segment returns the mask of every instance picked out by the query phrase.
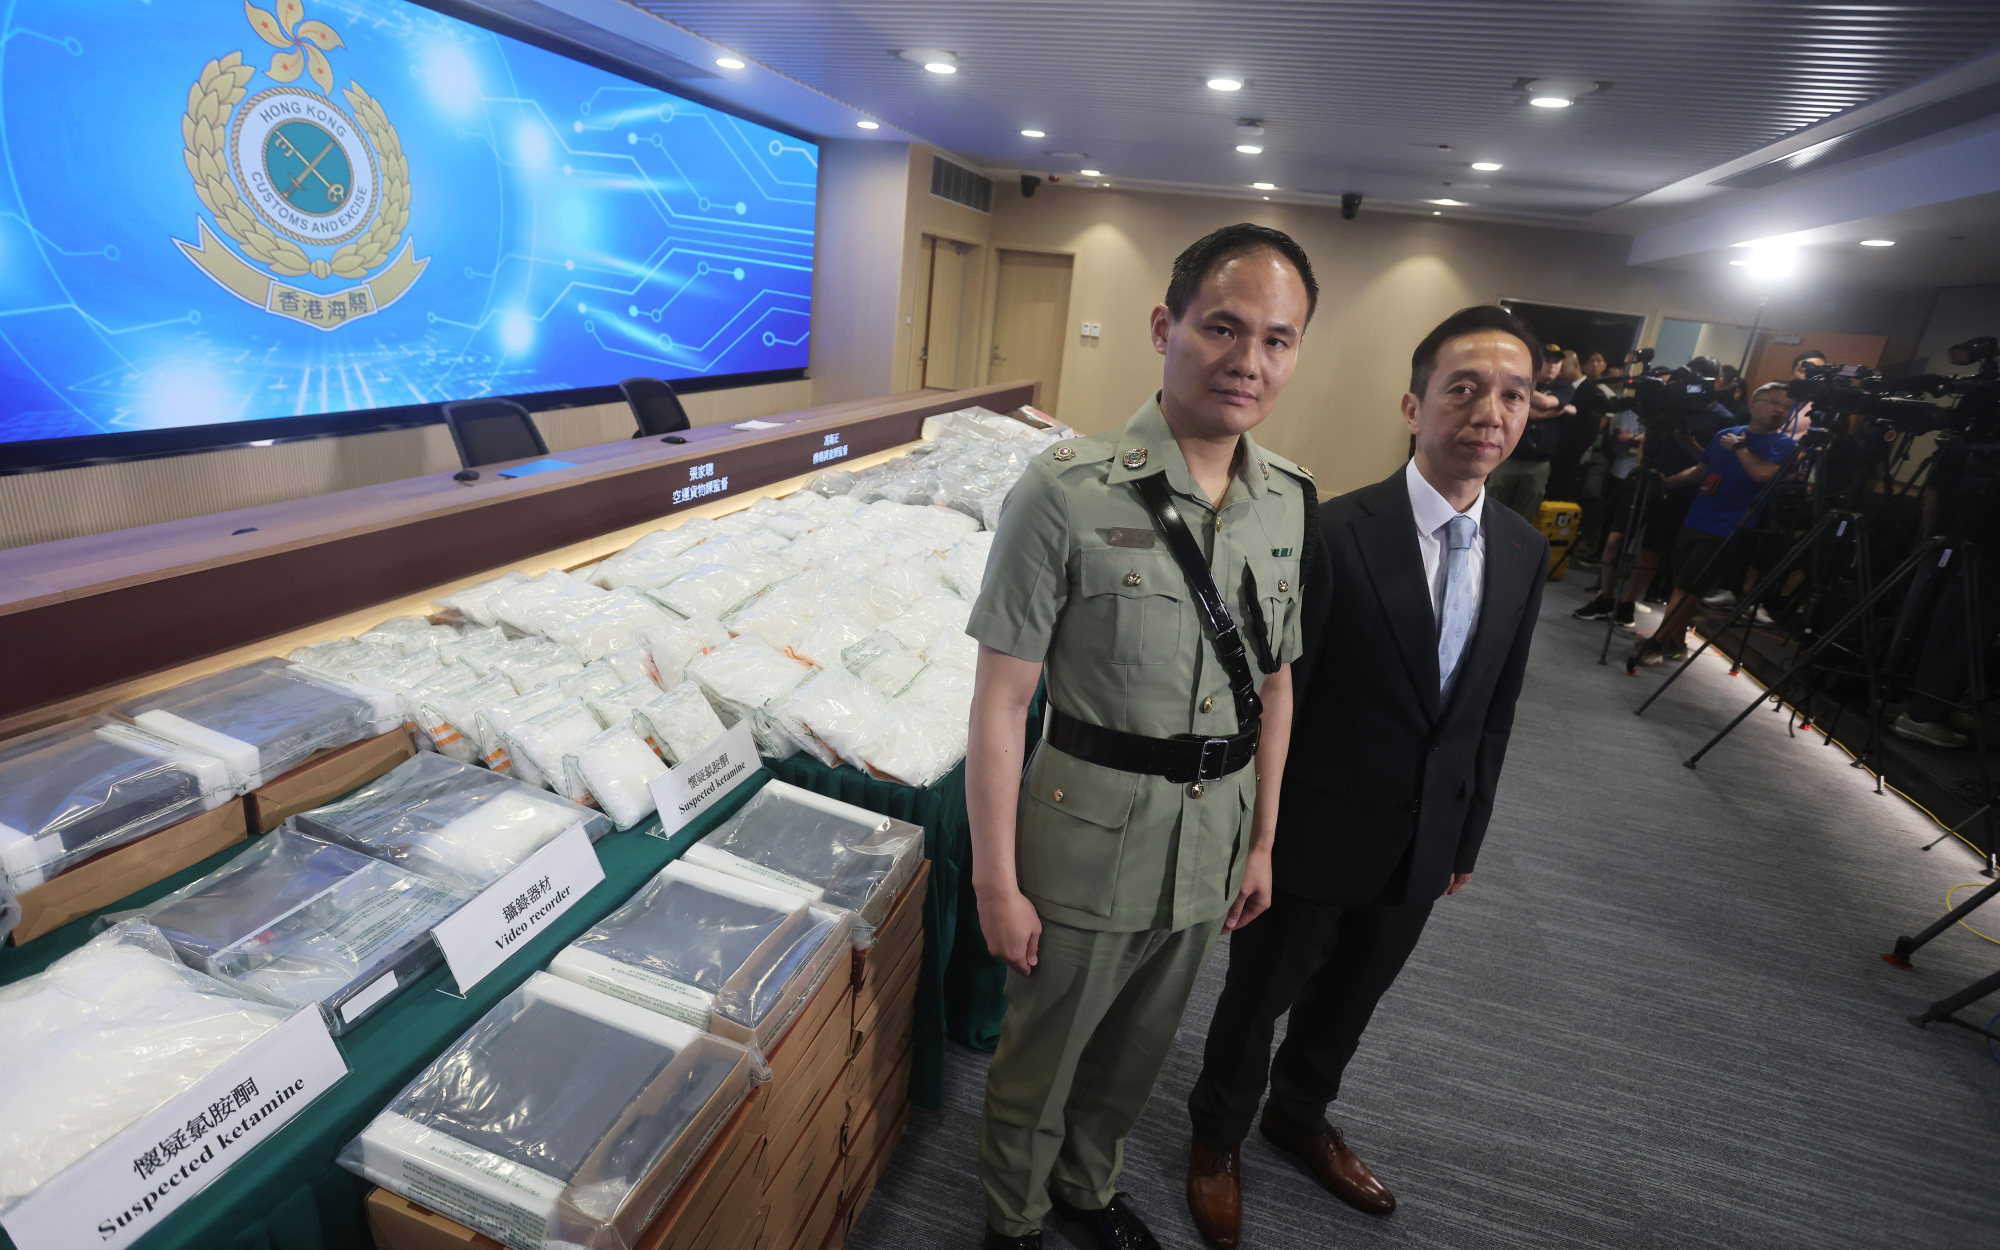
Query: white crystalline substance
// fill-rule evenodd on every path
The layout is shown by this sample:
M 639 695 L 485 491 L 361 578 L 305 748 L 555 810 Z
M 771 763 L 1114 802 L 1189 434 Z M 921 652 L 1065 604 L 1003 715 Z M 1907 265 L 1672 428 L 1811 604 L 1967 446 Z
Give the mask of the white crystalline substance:
M 246 999 L 180 963 L 158 933 L 145 926 L 121 926 L 55 962 L 47 970 L 0 989 L 0 1169 L 0 1210 L 12 1205 L 169 1098 L 187 1088 L 286 1017 L 287 1010 Z M 135 928 L 146 940 L 134 941 Z
M 693 681 L 683 681 L 633 711 L 635 728 L 652 742 L 669 764 L 675 764 L 722 736 L 726 727 L 707 698 Z
M 579 776 L 571 785 L 590 794 L 621 830 L 632 828 L 657 810 L 649 787 L 668 770 L 630 723 L 621 723 L 589 740 L 565 757 L 565 767 Z

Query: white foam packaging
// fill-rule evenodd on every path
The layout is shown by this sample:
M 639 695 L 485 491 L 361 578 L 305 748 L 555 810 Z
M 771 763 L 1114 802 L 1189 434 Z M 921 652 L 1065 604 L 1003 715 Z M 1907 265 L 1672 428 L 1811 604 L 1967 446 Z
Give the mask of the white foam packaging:
M 291 1012 L 184 965 L 161 933 L 141 921 L 129 921 L 103 933 L 38 973 L 0 988 L 0 1135 L 0 1214 L 284 1021 Z
M 403 722 L 403 710 L 396 695 L 320 671 L 273 658 L 246 664 L 131 700 L 114 709 L 116 714 L 153 733 L 224 760 L 239 790 L 255 789 L 320 750 L 339 747 L 398 728 Z
M 0 742 L 0 881 L 16 892 L 34 888 L 85 859 L 224 804 L 240 791 L 227 765 L 218 757 L 102 715 L 70 721 Z
M 580 823 L 593 842 L 612 830 L 611 821 L 603 814 L 510 777 L 425 752 L 337 801 L 292 817 L 287 826 L 322 840 L 336 842 L 424 875 L 475 890 L 492 883 L 571 827 Z
M 338 1157 L 341 1167 L 518 1250 L 630 1250 L 752 1087 L 752 1059 L 747 1049 L 662 1015 L 539 971 L 497 1005 L 412 1081 Z

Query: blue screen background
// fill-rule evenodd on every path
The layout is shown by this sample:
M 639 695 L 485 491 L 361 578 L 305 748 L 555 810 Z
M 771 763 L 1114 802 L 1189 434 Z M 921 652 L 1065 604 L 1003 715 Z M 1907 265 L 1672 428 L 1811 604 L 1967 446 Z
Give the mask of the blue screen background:
M 324 22 L 340 42 L 324 54 L 334 90 L 322 94 L 309 72 L 283 84 L 268 71 L 280 49 L 257 35 L 240 0 L 0 0 L 0 442 L 180 427 L 607 385 L 636 374 L 673 378 L 803 368 L 807 362 L 818 150 L 815 145 L 399 0 L 304 0 L 302 22 Z M 396 249 L 424 269 L 392 303 L 326 330 L 238 297 L 182 252 L 207 222 L 212 242 L 257 268 L 198 198 L 185 151 L 183 114 L 205 65 L 234 51 L 256 70 L 241 106 L 277 86 L 306 90 L 352 114 L 345 88 L 358 83 L 378 102 L 408 161 L 409 223 Z M 354 278 L 279 277 L 297 303 L 355 289 Z

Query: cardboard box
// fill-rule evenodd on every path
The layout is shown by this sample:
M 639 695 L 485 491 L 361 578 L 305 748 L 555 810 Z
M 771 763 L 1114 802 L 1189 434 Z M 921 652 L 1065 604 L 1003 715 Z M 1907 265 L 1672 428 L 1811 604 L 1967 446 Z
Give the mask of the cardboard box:
M 247 814 L 243 799 L 233 798 L 226 803 L 91 858 L 18 896 L 23 914 L 7 941 L 18 945 L 113 904 L 247 838 Z
M 506 1250 L 503 1244 L 447 1218 L 431 1212 L 390 1191 L 375 1188 L 366 1201 L 367 1218 L 377 1250 Z
M 840 1200 L 842 1188 L 840 1171 L 837 1167 L 827 1178 L 825 1185 L 810 1208 L 797 1233 L 789 1244 L 792 1250 L 815 1250 L 828 1244 L 839 1245 L 844 1242 L 845 1228 L 840 1222 L 841 1208 Z
M 865 1035 L 848 1068 L 850 1104 L 860 1109 L 872 1100 L 888 1074 L 913 1043 L 914 1003 L 906 1001 L 903 1005 L 878 1015 L 874 1029 Z
M 841 1243 L 849 1236 L 893 1156 L 907 1127 L 908 1109 L 906 1104 L 884 1127 L 876 1137 L 877 1153 L 847 1182 L 841 1213 L 836 1230 Z
M 915 995 L 922 964 L 921 948 L 907 953 L 902 965 L 886 977 L 875 979 L 867 989 L 856 993 L 853 1025 L 857 1051 L 868 1044 L 871 1037 L 885 1028 L 897 1027 L 886 1023 L 889 1017 L 913 1016 Z M 901 1026 L 906 1033 L 911 1026 L 907 1023 Z
M 845 1167 L 842 1146 L 847 1127 L 848 1105 L 844 1090 L 828 1089 L 811 1118 L 791 1140 L 775 1136 L 769 1139 L 767 1153 L 779 1156 L 763 1186 L 762 1204 L 769 1209 L 768 1227 L 776 1232 L 801 1229 L 828 1177 L 842 1178 Z
M 906 951 L 913 947 L 920 950 L 923 942 L 923 907 L 931 873 L 931 864 L 925 860 L 877 930 L 874 946 L 853 953 L 853 983 L 858 991 L 866 989 L 872 977 L 879 977 L 896 969 Z
M 909 1104 L 909 1077 L 913 1062 L 913 1048 L 905 1047 L 863 1096 L 850 1100 L 846 1129 L 842 1137 L 841 1152 L 848 1161 L 847 1170 L 851 1176 L 857 1165 L 871 1159 L 879 1149 L 880 1135 L 887 1125 L 905 1111 Z
M 291 816 L 329 802 L 387 773 L 416 753 L 408 728 L 400 728 L 346 746 L 319 751 L 292 769 L 251 792 L 246 798 L 251 830 L 259 834 L 272 831 Z
M 835 1079 L 852 1050 L 852 987 L 846 978 L 833 974 L 841 965 L 835 964 L 786 1034 L 765 1056 L 773 1077 L 763 1091 L 769 1100 L 766 1110 L 766 1134 L 774 1140 L 782 1140 L 798 1126 L 804 1124 L 825 1089 Z
M 710 1250 L 737 1245 L 739 1232 L 755 1219 L 760 1208 L 756 1168 L 764 1146 L 761 1088 L 753 1091 L 726 1123 L 699 1161 L 690 1169 L 667 1204 L 635 1242 L 635 1250 Z

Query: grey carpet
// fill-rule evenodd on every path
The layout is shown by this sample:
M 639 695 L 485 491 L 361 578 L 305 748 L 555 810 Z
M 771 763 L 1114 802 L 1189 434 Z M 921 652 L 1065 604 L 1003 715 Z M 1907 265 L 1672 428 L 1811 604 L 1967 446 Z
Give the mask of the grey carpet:
M 1245 1247 L 2000 1247 L 2000 1069 L 1977 1036 L 1945 1025 L 1919 1031 L 1904 1021 L 1929 1002 L 2000 967 L 2000 948 L 1956 929 L 1917 954 L 1917 972 L 1895 971 L 1875 956 L 1941 913 L 1948 886 L 1978 879 L 1976 857 L 1955 841 L 1920 854 L 1937 828 L 1898 797 L 1881 796 L 1838 748 L 1786 735 L 1785 717 L 1760 711 L 1692 772 L 1679 761 L 1754 695 L 1755 687 L 1705 659 L 1641 719 L 1630 711 L 1661 679 L 1594 665 L 1601 629 L 1568 619 L 1583 596 L 1580 573 L 1549 589 L 1492 829 L 1470 888 L 1438 905 L 1421 947 L 1381 1007 L 1349 1073 L 1336 1121 L 1402 1203 L 1395 1216 L 1377 1221 L 1341 1206 L 1254 1134 L 1245 1148 Z M 856 1250 L 978 1246 L 983 1214 L 974 1165 L 986 1057 L 952 1048 L 944 1109 L 913 1112 L 910 1130 L 848 1244 Z M 1201 1246 L 1180 1196 L 1188 1132 L 1184 1109 L 1227 950 L 1204 973 L 1159 1086 L 1128 1144 L 1124 1184 L 1166 1248 Z M 1974 922 L 2000 936 L 2000 901 Z M 1047 1243 L 1083 1246 L 1054 1222 Z

